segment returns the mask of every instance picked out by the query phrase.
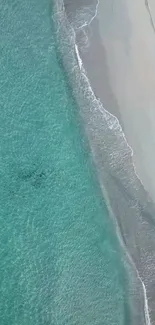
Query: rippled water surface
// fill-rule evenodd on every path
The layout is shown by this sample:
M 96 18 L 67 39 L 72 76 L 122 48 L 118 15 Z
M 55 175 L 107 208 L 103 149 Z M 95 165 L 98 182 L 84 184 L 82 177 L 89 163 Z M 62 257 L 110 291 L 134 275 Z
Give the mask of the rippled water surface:
M 52 3 L 47 0 L 43 1 L 39 0 L 6 1 L 2 0 L 0 6 L 1 53 L 0 62 L 0 91 L 1 95 L 0 108 L 0 258 L 0 325 L 96 325 L 123 324 L 127 313 L 124 283 L 124 273 L 120 254 L 115 232 L 113 228 L 99 187 L 97 183 L 95 173 L 86 139 L 83 134 L 76 104 L 72 97 L 56 48 L 54 31 L 52 21 Z

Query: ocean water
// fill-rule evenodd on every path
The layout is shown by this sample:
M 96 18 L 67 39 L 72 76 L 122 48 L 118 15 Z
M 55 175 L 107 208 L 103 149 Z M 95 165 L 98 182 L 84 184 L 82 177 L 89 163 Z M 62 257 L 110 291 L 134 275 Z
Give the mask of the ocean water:
M 130 320 L 128 308 L 128 294 L 122 254 L 113 224 L 109 216 L 101 190 L 98 184 L 96 174 L 88 144 L 82 125 L 77 104 L 74 98 L 61 62 L 56 44 L 56 32 L 52 20 L 52 3 L 48 0 L 26 0 L 18 1 L 2 0 L 0 6 L 1 53 L 0 62 L 0 91 L 1 95 L 0 108 L 0 286 L 0 325 L 9 325 L 116 325 L 129 324 Z

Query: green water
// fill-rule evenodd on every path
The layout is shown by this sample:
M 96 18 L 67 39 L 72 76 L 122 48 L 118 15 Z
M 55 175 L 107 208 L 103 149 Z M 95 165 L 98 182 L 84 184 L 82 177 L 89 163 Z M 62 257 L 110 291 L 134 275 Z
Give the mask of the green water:
M 0 72 L 0 92 L 1 96 L 0 105 L 0 325 L 96 325 L 102 325 L 124 324 L 124 295 L 122 262 L 115 234 L 110 221 L 95 175 L 88 146 L 82 132 L 78 115 L 78 110 L 72 97 L 56 52 L 55 41 L 51 17 L 52 6 L 49 0 L 26 0 L 18 1 L 2 0 L 0 6 Z

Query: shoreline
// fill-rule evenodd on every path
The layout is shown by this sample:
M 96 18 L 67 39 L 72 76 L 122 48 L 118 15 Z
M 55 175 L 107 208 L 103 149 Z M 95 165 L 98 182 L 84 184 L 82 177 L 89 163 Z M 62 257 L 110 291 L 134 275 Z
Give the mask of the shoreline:
M 150 196 L 154 200 L 154 191 L 148 187 L 148 183 L 146 179 L 148 175 L 146 172 L 146 177 L 142 177 L 141 169 L 139 172 L 137 160 L 139 157 L 139 152 L 135 151 L 135 146 L 132 146 L 132 142 L 126 131 L 124 120 L 124 115 L 122 118 L 122 112 L 119 105 L 116 104 L 118 103 L 117 96 L 117 92 L 115 92 L 115 88 L 111 85 L 111 77 L 109 71 L 108 75 L 108 79 L 110 82 L 110 86 L 112 90 L 115 94 L 115 104 L 113 103 L 112 107 L 108 106 L 106 107 L 112 114 L 117 117 L 123 128 L 124 134 L 127 144 L 130 148 L 132 152 L 133 165 L 135 174 L 138 179 L 148 192 Z M 97 67 L 101 67 L 97 61 L 94 55 L 94 60 L 96 64 L 93 66 L 91 60 L 93 60 L 91 55 L 94 48 L 96 48 L 96 40 L 92 36 L 92 31 L 89 30 L 92 28 L 95 33 L 98 28 L 98 36 L 102 34 L 101 28 L 89 26 L 89 23 L 86 28 L 90 27 L 87 31 L 88 38 L 91 37 L 90 45 L 89 46 L 91 49 L 85 52 L 84 48 L 84 52 L 81 46 L 79 46 L 80 50 L 80 54 L 79 56 L 85 67 L 87 72 L 88 77 L 91 82 L 92 88 L 96 90 L 95 93 L 100 94 L 96 97 L 102 98 L 102 94 L 97 84 L 103 82 L 104 76 L 100 78 L 93 75 L 94 71 Z M 153 321 L 151 324 L 149 312 L 148 302 L 145 284 L 139 274 L 138 269 L 137 271 L 138 276 L 142 284 L 144 295 L 144 303 L 145 307 L 144 308 L 146 324 L 150 325 L 154 323 L 155 316 L 153 316 Z M 96 21 L 96 26 L 98 23 L 98 12 L 97 10 L 93 21 L 91 21 L 91 25 Z M 97 51 L 100 52 L 100 47 L 103 47 L 102 39 L 98 44 Z M 102 59 L 100 63 L 105 64 L 108 68 L 108 64 Z M 78 34 L 77 33 L 77 38 L 79 45 L 80 45 L 80 36 L 78 41 Z M 104 104 L 104 98 L 100 101 Z M 142 171 L 145 176 L 145 170 L 143 169 Z M 153 311 L 151 307 L 151 317 Z M 101 20 L 102 18 L 102 12 L 101 14 Z M 89 58 L 87 57 L 89 52 Z M 98 9 L 100 9 L 98 4 Z M 107 54 L 104 56 L 107 57 Z M 105 47 L 104 50 L 106 52 Z M 117 109 L 115 109 L 117 105 Z M 131 127 L 131 123 L 129 126 Z M 117 72 L 116 75 L 117 78 Z M 110 67 L 110 62 L 109 65 Z M 127 134 L 127 139 L 126 137 Z
M 81 64 L 86 62 L 79 51 L 79 58 L 82 57 L 79 68 L 76 67 L 78 61 L 77 50 L 80 47 L 78 42 L 73 44 L 73 29 L 68 25 L 67 35 L 70 34 L 69 48 L 64 42 L 63 36 L 66 31 L 62 30 L 60 45 L 62 53 L 64 65 L 73 88 L 74 95 L 82 110 L 81 112 L 85 123 L 86 131 L 98 173 L 100 184 L 106 192 L 110 205 L 109 209 L 111 209 L 114 215 L 116 224 L 121 224 L 123 235 L 126 240 L 125 246 L 134 263 L 137 267 L 143 290 L 143 298 L 145 301 L 145 294 L 144 287 L 147 292 L 151 301 L 149 308 L 153 312 L 154 301 L 150 295 L 151 290 L 150 275 L 147 271 L 145 275 L 144 263 L 150 265 L 154 265 L 154 252 L 152 249 L 155 243 L 154 236 L 149 236 L 144 244 L 143 238 L 150 230 L 151 222 L 154 223 L 153 216 L 155 210 L 141 184 L 135 174 L 132 162 L 132 156 L 124 137 L 117 119 L 112 115 L 105 111 L 101 103 L 95 97 L 92 89 L 89 83 L 89 73 L 91 67 L 85 76 L 85 69 L 83 69 Z M 138 319 L 139 315 L 138 308 L 136 309 L 134 323 L 142 325 L 143 321 L 139 323 Z M 149 319 L 146 300 L 144 310 L 147 324 Z M 70 50 L 72 61 L 67 58 L 67 50 Z M 148 261 L 144 254 L 150 249 L 148 257 L 152 256 Z M 140 234 L 138 239 L 136 233 Z M 90 111 L 90 102 L 92 106 Z M 133 300 L 137 299 L 133 296 Z M 81 87 L 83 82 L 83 89 Z M 73 52 L 71 54 L 71 48 Z

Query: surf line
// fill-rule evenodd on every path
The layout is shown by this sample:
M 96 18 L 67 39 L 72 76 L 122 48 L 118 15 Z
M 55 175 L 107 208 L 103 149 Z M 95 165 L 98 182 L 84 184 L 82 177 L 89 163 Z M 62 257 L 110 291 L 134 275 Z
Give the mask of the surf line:
M 79 53 L 78 46 L 75 41 L 75 51 L 76 54 L 79 67 L 79 68 L 83 74 L 86 79 L 89 86 L 89 89 L 95 100 L 101 104 L 98 108 L 103 115 L 105 111 L 107 113 L 115 119 L 115 123 L 116 123 L 120 131 L 121 132 L 125 142 L 130 151 L 131 155 L 132 158 L 133 156 L 133 151 L 132 147 L 128 144 L 127 140 L 120 124 L 118 118 L 106 110 L 103 106 L 100 100 L 97 100 L 93 91 L 90 85 L 90 83 L 85 71 L 82 60 Z M 145 285 L 141 278 L 137 269 L 129 253 L 129 251 L 127 254 L 130 261 L 130 262 L 135 270 L 137 275 L 137 277 L 140 281 L 143 289 L 144 299 L 144 312 L 146 325 L 151 325 L 150 317 L 149 312 L 148 301 L 147 297 L 147 293 Z M 95 13 L 91 19 L 87 22 L 86 22 L 77 29 L 81 29 L 85 27 L 90 25 L 95 17 L 97 16 L 98 8 L 99 4 L 99 0 L 98 0 L 96 6 Z M 132 159 L 132 161 L 134 172 L 136 176 L 142 185 L 144 188 L 144 186 L 136 171 L 136 167 Z M 76 41 L 76 34 L 73 28 L 74 34 L 75 39 Z M 124 246 L 123 242 L 122 245 Z M 102 106 L 102 110 L 101 108 Z

